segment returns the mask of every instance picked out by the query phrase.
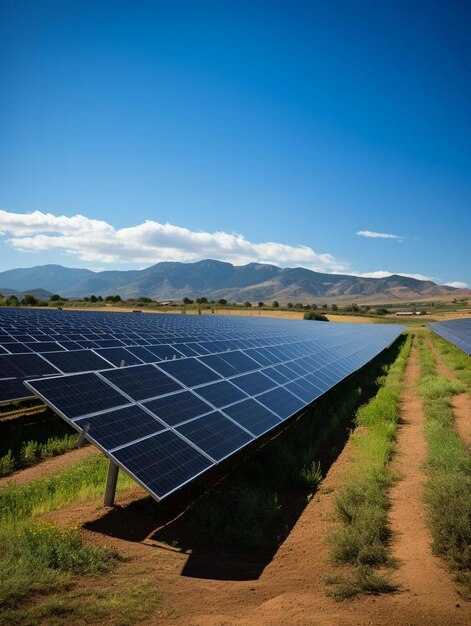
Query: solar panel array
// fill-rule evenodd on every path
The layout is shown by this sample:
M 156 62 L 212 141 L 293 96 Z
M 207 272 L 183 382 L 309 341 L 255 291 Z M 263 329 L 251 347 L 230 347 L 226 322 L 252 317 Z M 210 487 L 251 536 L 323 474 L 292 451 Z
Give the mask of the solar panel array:
M 87 437 L 146 489 L 155 499 L 160 500 L 253 441 L 280 425 L 373 358 L 398 337 L 403 327 L 395 325 L 343 324 L 232 316 L 148 315 L 78 313 L 69 318 L 70 312 L 54 312 L 54 323 L 61 323 L 58 333 L 76 342 L 97 340 L 85 336 L 91 333 L 112 335 L 112 340 L 122 342 L 113 349 L 127 350 L 142 362 L 123 367 L 108 365 L 78 373 L 29 380 L 25 384 L 79 431 L 87 427 Z M 72 360 L 84 349 L 101 358 L 101 346 L 58 352 Z M 52 331 L 55 327 L 48 316 L 47 334 L 54 338 Z M 49 352 L 39 356 L 49 361 Z M 76 329 L 66 326 L 79 323 Z
M 443 338 L 449 341 L 469 355 L 471 355 L 471 318 L 467 318 L 461 319 L 452 320 L 436 323 L 430 325 L 431 329 L 437 334 Z

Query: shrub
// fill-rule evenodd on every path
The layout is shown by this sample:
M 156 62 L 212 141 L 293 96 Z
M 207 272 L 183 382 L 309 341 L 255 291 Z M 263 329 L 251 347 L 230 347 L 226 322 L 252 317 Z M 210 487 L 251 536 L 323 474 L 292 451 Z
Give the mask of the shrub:
M 324 314 L 315 312 L 316 311 L 309 311 L 304 313 L 304 320 L 325 321 L 329 321 L 327 317 Z

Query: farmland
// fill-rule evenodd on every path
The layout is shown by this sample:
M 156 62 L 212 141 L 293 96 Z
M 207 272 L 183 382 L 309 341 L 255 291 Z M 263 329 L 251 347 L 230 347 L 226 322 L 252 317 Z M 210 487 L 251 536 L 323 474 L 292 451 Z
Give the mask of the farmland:
M 35 463 L 20 463 L 13 474 L 0 479 L 0 500 L 2 555 L 1 624 L 76 623 L 147 624 L 253 624 L 312 623 L 331 624 L 370 623 L 393 624 L 423 623 L 425 614 L 429 624 L 467 624 L 471 616 L 468 547 L 471 543 L 469 480 L 471 474 L 468 436 L 471 369 L 468 357 L 425 328 L 413 329 L 348 380 L 335 387 L 263 447 L 232 461 L 219 476 L 200 481 L 158 505 L 121 472 L 115 508 L 101 505 L 107 467 L 104 457 L 91 447 L 36 456 Z M 62 424 L 51 414 L 38 430 L 31 417 L 24 419 L 30 449 L 41 450 Z M 25 459 L 24 444 L 16 443 L 17 459 Z

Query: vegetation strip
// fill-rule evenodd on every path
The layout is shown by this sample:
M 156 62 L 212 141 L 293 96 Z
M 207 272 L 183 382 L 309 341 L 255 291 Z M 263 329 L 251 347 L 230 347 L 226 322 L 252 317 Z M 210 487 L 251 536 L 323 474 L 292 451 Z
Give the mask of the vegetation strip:
M 353 457 L 348 473 L 344 477 L 346 485 L 336 500 L 336 512 L 341 525 L 332 535 L 332 558 L 336 563 L 351 565 L 350 577 L 335 577 L 326 581 L 333 588 L 328 592 L 338 600 L 364 593 L 392 592 L 395 588 L 385 575 L 377 573 L 376 567 L 392 565 L 388 543 L 390 532 L 388 525 L 388 512 L 389 506 L 388 491 L 395 479 L 390 466 L 395 447 L 396 431 L 400 413 L 399 406 L 402 382 L 413 339 L 409 336 L 396 360 L 390 369 L 381 388 L 372 400 L 358 410 L 355 420 L 357 428 L 352 435 Z
M 78 530 L 60 530 L 54 526 L 41 523 L 37 518 L 40 514 L 57 509 L 72 502 L 92 499 L 102 495 L 106 479 L 107 463 L 103 456 L 94 456 L 85 459 L 69 468 L 46 479 L 37 479 L 23 486 L 10 485 L 0 491 L 0 625 L 13 623 L 26 626 L 55 615 L 56 610 L 62 616 L 79 609 L 78 603 L 71 600 L 77 595 L 73 589 L 74 575 L 97 575 L 109 569 L 123 557 L 108 549 L 89 546 L 84 542 Z M 105 596 L 110 600 L 109 594 L 94 595 L 89 591 L 87 604 L 80 609 L 83 613 L 95 606 L 98 615 L 110 619 L 122 604 L 118 598 L 108 605 Z M 46 602 L 31 608 L 27 606 L 35 596 L 53 594 Z M 128 488 L 133 482 L 121 472 L 118 487 L 122 489 Z M 64 601 L 69 595 L 71 599 L 70 607 L 64 606 Z M 132 604 L 139 613 L 139 600 Z
M 419 352 L 421 376 L 419 386 L 426 418 L 426 436 L 428 444 L 428 476 L 426 488 L 426 501 L 428 509 L 428 520 L 433 540 L 433 548 L 436 553 L 444 558 L 457 581 L 463 585 L 464 593 L 471 598 L 471 458 L 466 446 L 454 428 L 454 417 L 451 400 L 453 395 L 461 393 L 465 390 L 465 385 L 462 381 L 437 375 L 435 360 L 423 337 L 419 337 Z
M 469 392 L 471 392 L 471 358 L 458 348 L 434 333 L 431 333 L 430 335 L 434 344 L 438 349 L 445 363 L 456 375 L 464 384 Z

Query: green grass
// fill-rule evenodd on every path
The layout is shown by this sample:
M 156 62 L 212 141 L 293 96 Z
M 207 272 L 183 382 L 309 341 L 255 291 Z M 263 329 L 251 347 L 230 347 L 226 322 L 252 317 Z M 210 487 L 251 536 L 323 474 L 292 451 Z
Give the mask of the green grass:
M 386 577 L 375 572 L 375 568 L 391 564 L 388 542 L 390 534 L 388 523 L 389 500 L 388 491 L 395 479 L 389 464 L 394 453 L 397 423 L 400 415 L 399 406 L 402 381 L 411 347 L 412 339 L 409 335 L 376 396 L 358 410 L 356 417 L 357 428 L 351 437 L 353 448 L 353 459 L 345 478 L 345 485 L 336 499 L 336 511 L 340 525 L 332 536 L 332 558 L 336 563 L 351 565 L 350 577 L 340 579 L 329 594 L 340 599 L 363 593 L 376 593 L 394 590 L 394 586 Z
M 443 557 L 457 580 L 463 584 L 464 593 L 471 598 L 471 457 L 465 444 L 455 430 L 451 399 L 454 394 L 462 393 L 466 388 L 465 383 L 457 379 L 451 380 L 436 374 L 435 359 L 422 337 L 419 343 L 419 354 L 421 373 L 419 387 L 426 419 L 426 434 L 428 445 L 427 470 L 428 475 L 425 496 L 428 512 L 428 521 L 432 536 L 434 552 Z
M 13 472 L 26 467 L 34 465 L 42 461 L 62 454 L 75 448 L 79 436 L 75 434 L 68 434 L 61 437 L 50 437 L 43 443 L 31 440 L 23 443 L 17 455 L 15 455 L 11 449 L 0 460 L 0 476 L 6 476 Z
M 447 365 L 467 387 L 467 390 L 471 392 L 471 358 L 458 348 L 449 342 L 432 332 L 430 336 L 434 345 L 438 349 L 441 356 Z
M 0 490 L 0 626 L 14 624 L 26 626 L 44 621 L 49 624 L 74 623 L 93 623 L 99 618 L 110 624 L 130 624 L 146 617 L 160 595 L 154 592 L 147 600 L 142 595 L 142 586 L 131 585 L 119 594 L 105 590 L 76 591 L 78 576 L 97 576 L 109 571 L 123 557 L 113 551 L 86 544 L 78 530 L 60 530 L 54 526 L 41 523 L 38 518 L 42 513 L 58 509 L 72 502 L 92 500 L 102 496 L 107 476 L 107 461 L 102 455 L 93 455 L 48 478 L 35 480 L 22 486 L 10 485 Z M 134 482 L 121 472 L 118 481 L 118 490 L 129 488 Z
M 86 458 L 67 469 L 47 478 L 35 480 L 24 485 L 18 486 L 12 484 L 0 490 L 0 535 L 20 521 L 24 520 L 61 507 L 72 502 L 91 500 L 102 496 L 106 480 L 108 461 L 104 456 L 98 454 Z M 121 471 L 118 480 L 118 489 L 128 488 L 135 483 Z

